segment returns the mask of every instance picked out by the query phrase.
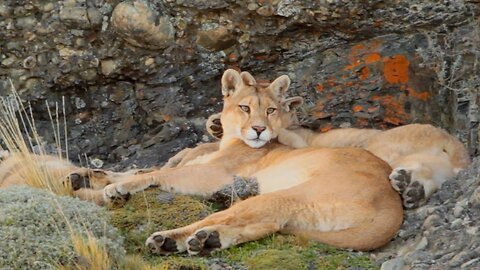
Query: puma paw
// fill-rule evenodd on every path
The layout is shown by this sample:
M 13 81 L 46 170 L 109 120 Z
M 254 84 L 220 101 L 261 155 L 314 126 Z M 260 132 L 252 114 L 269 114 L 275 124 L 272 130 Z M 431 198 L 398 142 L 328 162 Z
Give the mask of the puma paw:
M 222 245 L 220 241 L 220 233 L 215 230 L 201 229 L 196 231 L 193 235 L 187 238 L 186 242 L 187 250 L 189 254 L 194 255 L 200 254 L 202 255 L 211 253 L 212 251 L 220 249 Z
M 416 208 L 420 206 L 424 203 L 426 198 L 424 186 L 419 182 L 415 181 L 408 186 L 407 186 L 405 190 L 402 194 L 402 198 L 404 207 L 408 209 Z
M 182 248 L 182 245 L 176 241 L 173 237 L 169 236 L 168 232 L 156 232 L 149 237 L 146 241 L 146 245 L 148 249 L 151 253 L 162 255 L 184 251 L 185 247 Z
M 395 168 L 389 176 L 390 181 L 392 186 L 395 190 L 401 194 L 402 194 L 411 182 L 412 171 L 402 168 Z
M 71 173 L 67 178 L 67 180 L 74 191 L 78 190 L 82 188 L 91 188 L 90 178 L 88 174 L 89 173 L 85 174 L 80 172 L 74 172 L 76 173 Z
M 125 203 L 129 199 L 131 194 L 126 190 L 124 190 L 120 184 L 116 183 L 108 185 L 103 189 L 103 195 L 105 202 L 107 202 L 115 204 L 119 204 L 121 205 Z
M 206 127 L 209 134 L 218 139 L 221 139 L 223 135 L 223 129 L 220 118 L 221 117 L 221 113 L 217 113 L 210 116 L 207 120 Z

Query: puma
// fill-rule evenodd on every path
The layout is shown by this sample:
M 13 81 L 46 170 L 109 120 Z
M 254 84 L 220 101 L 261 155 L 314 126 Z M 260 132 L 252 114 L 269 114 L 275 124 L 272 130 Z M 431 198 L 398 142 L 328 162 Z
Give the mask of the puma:
M 366 129 L 350 128 L 336 129 L 321 133 L 294 125 L 279 131 L 278 142 L 296 148 L 313 147 L 353 147 L 364 148 L 388 163 L 393 169 L 389 177 L 393 188 L 402 195 L 404 207 L 408 209 L 419 207 L 447 180 L 454 178 L 459 171 L 467 167 L 470 162 L 469 156 L 464 146 L 460 141 L 443 130 L 428 124 L 411 124 L 384 131 L 373 129 Z M 207 130 L 213 137 L 222 138 L 222 125 L 219 121 L 221 114 L 214 114 L 207 120 Z M 197 153 L 191 152 L 183 163 Z M 215 149 L 214 144 L 208 146 L 209 149 Z M 203 149 L 208 148 L 203 145 Z
M 211 215 L 202 220 L 181 228 L 153 233 L 145 242 L 153 253 L 162 254 L 185 252 L 192 254 L 206 253 L 262 238 L 276 232 L 291 234 L 326 243 L 341 248 L 349 248 L 359 250 L 371 250 L 385 245 L 396 234 L 403 220 L 403 210 L 400 197 L 390 184 L 388 179 L 391 169 L 387 163 L 365 150 L 357 148 L 320 148 L 310 147 L 294 149 L 274 141 L 281 129 L 292 124 L 290 111 L 299 98 L 285 98 L 291 80 L 286 76 L 281 76 L 267 86 L 259 85 L 249 73 L 229 69 L 222 76 L 222 91 L 224 103 L 221 119 L 223 134 L 217 150 L 205 148 L 183 164 L 179 164 L 188 154 L 188 150 L 162 169 L 143 174 L 121 177 L 103 189 L 105 200 L 114 201 L 151 187 L 172 192 L 209 196 L 227 190 L 244 199 L 227 209 Z
M 68 185 L 67 187 L 72 189 L 72 195 L 83 200 L 92 201 L 100 205 L 104 204 L 103 193 L 103 188 L 115 180 L 122 176 L 126 176 L 144 172 L 141 170 L 131 170 L 123 173 L 119 173 L 103 170 L 78 167 L 66 160 L 55 156 L 47 155 L 40 155 L 20 153 L 11 153 L 7 151 L 0 151 L 0 188 L 5 188 L 11 186 L 28 185 L 31 180 L 28 179 L 37 175 L 50 178 L 50 181 L 57 181 Z

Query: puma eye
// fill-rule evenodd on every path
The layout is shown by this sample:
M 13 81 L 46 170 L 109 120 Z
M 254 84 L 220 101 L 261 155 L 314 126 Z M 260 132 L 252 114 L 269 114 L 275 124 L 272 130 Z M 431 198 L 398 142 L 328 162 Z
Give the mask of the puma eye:
M 278 109 L 274 108 L 268 108 L 266 112 L 267 112 L 268 115 L 272 114 Z
M 249 106 L 241 105 L 239 105 L 240 109 L 245 112 L 249 113 L 250 111 L 250 110 Z

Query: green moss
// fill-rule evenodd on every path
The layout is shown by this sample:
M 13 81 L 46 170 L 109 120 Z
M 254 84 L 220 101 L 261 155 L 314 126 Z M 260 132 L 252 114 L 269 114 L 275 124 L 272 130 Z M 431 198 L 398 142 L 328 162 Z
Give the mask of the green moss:
M 196 259 L 177 257 L 169 257 L 164 260 L 157 266 L 159 269 L 170 270 L 204 270 L 208 268 L 206 266 L 201 259 Z
M 160 202 L 159 198 L 159 194 L 166 195 L 157 189 L 150 189 L 143 192 L 134 194 L 126 204 L 121 207 L 117 207 L 110 209 L 111 215 L 111 223 L 121 231 L 125 238 L 125 247 L 128 254 L 141 255 L 145 261 L 152 265 L 155 265 L 154 269 L 204 269 L 205 266 L 202 260 L 194 258 L 190 259 L 177 256 L 171 256 L 167 257 L 150 255 L 145 248 L 145 241 L 153 232 L 178 228 L 192 223 L 201 219 L 210 213 L 209 208 L 201 202 L 189 196 L 179 195 L 171 196 L 171 200 L 167 200 L 167 202 Z
M 153 232 L 158 231 L 172 229 L 187 225 L 199 220 L 211 212 L 210 208 L 200 201 L 188 196 L 177 195 L 168 203 L 160 203 L 158 199 L 159 190 L 151 189 L 133 196 L 123 207 L 112 209 L 112 222 L 125 235 L 126 249 L 128 253 L 140 255 L 142 260 L 153 269 L 205 269 L 214 260 L 233 266 L 242 266 L 251 269 L 344 269 L 355 267 L 359 269 L 378 269 L 367 256 L 362 253 L 340 251 L 330 246 L 287 235 L 272 235 L 258 241 L 250 242 L 224 250 L 215 252 L 208 257 L 189 256 L 185 254 L 176 254 L 168 256 L 157 256 L 149 254 L 144 248 L 145 239 Z
M 306 267 L 306 263 L 302 258 L 301 254 L 295 253 L 285 250 L 263 250 L 253 257 L 246 260 L 246 265 L 252 270 L 262 270 L 266 269 L 277 270 L 294 270 L 303 269 Z

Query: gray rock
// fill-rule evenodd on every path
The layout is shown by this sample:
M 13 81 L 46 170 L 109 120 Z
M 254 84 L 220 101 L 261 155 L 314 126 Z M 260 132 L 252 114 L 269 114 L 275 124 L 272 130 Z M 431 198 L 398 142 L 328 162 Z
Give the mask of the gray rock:
M 89 29 L 91 26 L 88 16 L 87 11 L 87 9 L 83 7 L 65 7 L 60 11 L 59 16 L 61 21 L 64 22 L 67 26 L 76 28 L 81 29 Z
M 403 259 L 401 258 L 395 258 L 382 263 L 380 270 L 403 270 L 405 266 L 405 263 Z
M 150 49 L 160 49 L 172 44 L 175 33 L 175 30 L 168 16 L 161 16 L 159 12 L 150 5 L 147 1 L 138 0 L 131 3 L 127 2 L 123 2 L 117 5 L 113 11 L 111 19 L 112 26 L 117 34 L 119 35 L 132 45 Z

